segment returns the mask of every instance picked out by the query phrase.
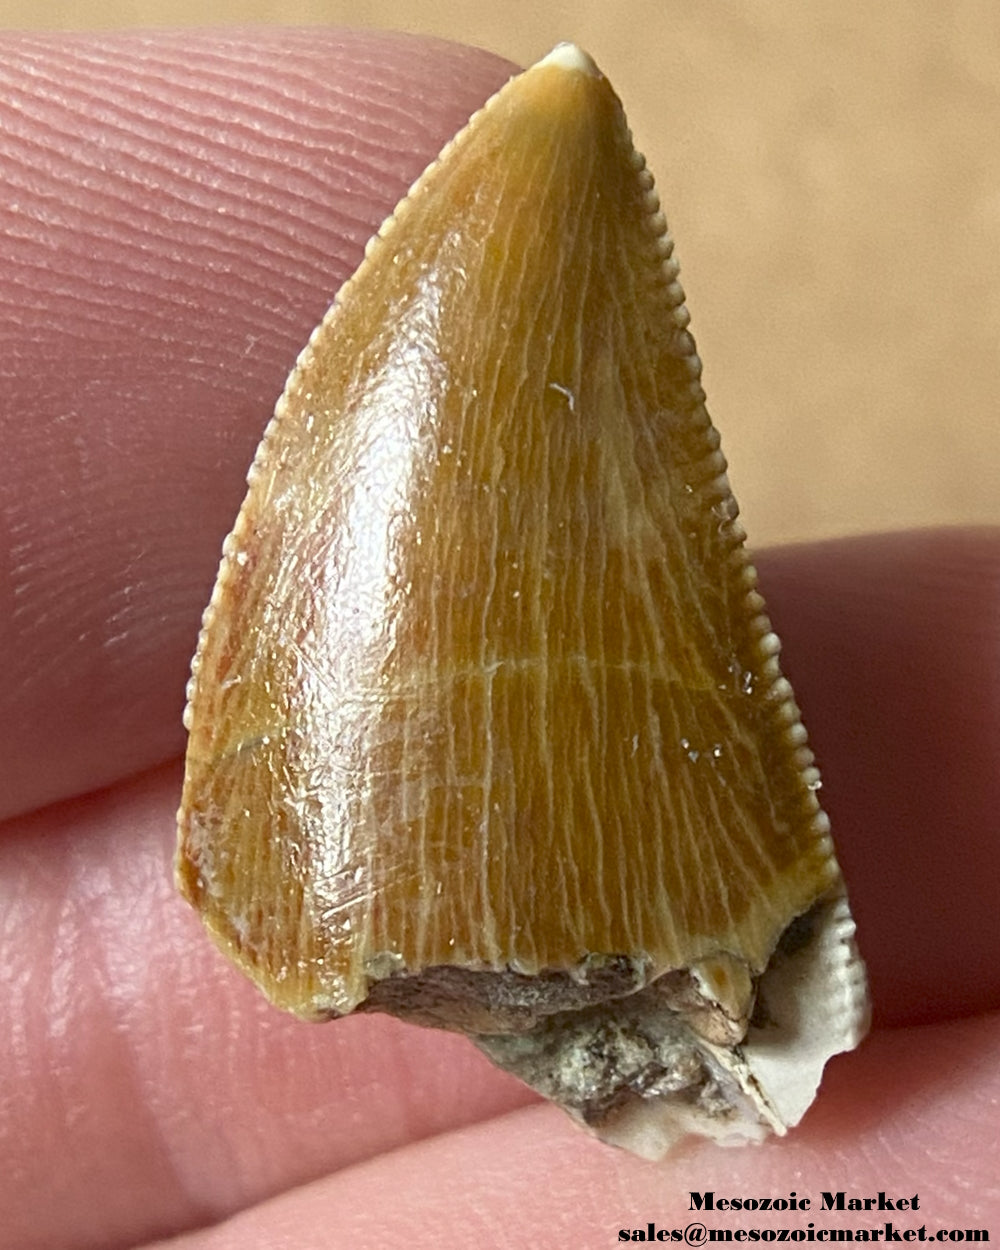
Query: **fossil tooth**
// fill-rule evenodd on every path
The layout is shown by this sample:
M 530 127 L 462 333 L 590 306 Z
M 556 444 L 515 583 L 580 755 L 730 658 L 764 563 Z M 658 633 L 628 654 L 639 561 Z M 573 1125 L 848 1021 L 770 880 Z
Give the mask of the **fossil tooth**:
M 654 1157 L 689 1131 L 731 1141 L 785 1132 L 812 1102 L 826 1059 L 859 1043 L 868 1019 L 865 977 L 806 738 L 744 547 L 717 435 L 709 420 L 666 222 L 613 90 L 584 52 L 563 44 L 496 94 L 432 164 L 381 229 L 297 362 L 261 444 L 206 614 L 189 685 L 187 766 L 179 822 L 178 883 L 224 951 L 281 1007 L 318 1020 L 370 1009 L 467 1032 L 484 1051 L 608 1139 Z

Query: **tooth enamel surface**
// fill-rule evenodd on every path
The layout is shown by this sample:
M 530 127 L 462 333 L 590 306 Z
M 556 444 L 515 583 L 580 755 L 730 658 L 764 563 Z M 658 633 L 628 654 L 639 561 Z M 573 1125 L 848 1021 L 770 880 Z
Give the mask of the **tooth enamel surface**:
M 864 1030 L 864 979 L 808 748 L 744 549 L 717 436 L 704 409 L 699 367 L 657 199 L 610 85 L 583 51 L 562 44 L 496 95 L 426 172 L 376 239 L 299 359 L 260 447 L 201 635 L 189 695 L 187 772 L 179 821 L 178 882 L 220 944 L 278 1005 L 312 1017 L 376 1008 L 485 1035 L 490 1053 L 568 1104 L 573 1113 L 624 1141 L 630 1122 L 653 1154 L 688 1129 L 752 1138 L 795 1121 L 758 1087 L 752 1051 L 720 1051 L 656 991 L 657 978 L 683 973 L 727 1020 L 742 1020 L 773 961 L 792 967 L 782 935 L 805 915 L 817 954 L 799 980 L 819 996 L 843 993 L 825 1054 L 809 1052 L 814 1090 L 827 1055 L 854 1045 Z M 593 1075 L 579 1057 L 597 1035 L 620 1071 L 591 1101 L 579 1093 Z M 677 1106 L 694 1088 L 700 1110 L 650 1129 L 649 1101 Z M 787 970 L 772 997 L 788 1030 L 797 1011 Z

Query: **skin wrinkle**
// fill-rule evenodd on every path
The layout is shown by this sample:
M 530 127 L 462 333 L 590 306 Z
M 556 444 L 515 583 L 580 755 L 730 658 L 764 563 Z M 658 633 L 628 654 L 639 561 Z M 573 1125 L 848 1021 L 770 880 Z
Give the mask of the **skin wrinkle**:
M 231 1208 L 219 1201 L 242 1203 L 260 1196 L 260 1184 L 288 1184 L 288 1162 L 316 1169 L 339 1138 L 349 1160 L 372 1134 L 366 1129 L 357 1134 L 336 1106 L 357 1087 L 369 1120 L 372 1106 L 386 1109 L 399 1096 L 410 1109 L 377 1130 L 372 1152 L 409 1137 L 417 1121 L 427 1125 L 428 1088 L 453 1088 L 454 1107 L 475 1116 L 484 1099 L 465 1075 L 466 1064 L 446 1061 L 457 1039 L 432 1047 L 430 1068 L 423 1046 L 403 1065 L 395 1056 L 408 1031 L 369 1021 L 366 1032 L 374 1039 L 384 1035 L 388 1044 L 365 1045 L 358 1032 L 315 1029 L 278 1015 L 228 970 L 204 938 L 194 917 L 178 906 L 169 884 L 170 810 L 176 801 L 177 771 L 173 768 L 132 783 L 117 800 L 109 794 L 91 805 L 91 820 L 41 833 L 68 805 L 40 814 L 0 841 L 0 879 L 14 885 L 18 860 L 27 869 L 17 889 L 31 915 L 53 880 L 50 863 L 76 862 L 64 889 L 64 926 L 71 925 L 74 936 L 58 951 L 63 961 L 62 983 L 73 997 L 65 1031 L 66 1057 L 54 1056 L 50 1046 L 32 1047 L 32 1071 L 55 1072 L 85 1116 L 63 1121 L 56 1104 L 31 1124 L 53 1126 L 46 1151 L 67 1156 L 59 1171 L 73 1185 L 133 1161 L 157 1188 L 163 1177 L 161 1145 L 183 1176 L 183 1194 L 195 1195 L 188 1219 L 217 1218 Z M 289 1094 L 256 1098 L 252 1086 L 275 1081 L 287 1087 L 290 1080 L 319 1112 L 325 1100 L 333 1105 L 296 1148 L 285 1106 L 297 1106 Z M 389 1090 L 364 1093 L 366 1081 L 359 1071 L 340 1092 L 335 1055 L 346 1047 L 350 1068 L 364 1055 L 374 1059 L 374 1074 L 389 1073 Z M 0 1125 L 0 1158 L 26 1156 L 22 1105 L 5 1141 Z M 36 924 L 19 935 L 31 933 L 40 957 L 48 961 L 53 944 Z M 29 1188 L 49 1186 L 48 1167 L 35 1162 Z M 112 1134 L 98 1127 L 103 1113 L 121 1120 Z M 13 1227 L 0 1245 L 28 1246 Z M 98 1154 L 86 1147 L 92 1133 L 107 1141 Z M 99 1051 L 87 1042 L 103 1030 L 110 1040 Z M 133 1200 L 142 1210 L 144 1186 L 135 1178 Z M 211 1145 L 211 1167 L 206 1174 L 201 1138 Z M 37 835 L 39 852 L 26 863 L 21 848 L 34 846 Z M 204 981 L 205 969 L 222 978 L 215 989 Z M 312 1067 L 328 1076 L 318 1086 L 309 1061 L 313 1042 Z M 274 1042 L 286 1048 L 290 1062 L 282 1062 Z M 38 1010 L 38 1026 L 48 1028 L 47 1012 Z M 172 1209 L 183 1210 L 186 1202 L 175 1194 Z M 529 1097 L 509 1083 L 518 1100 Z M 15 1075 L 5 1061 L 4 1077 Z M 252 1158 L 246 1147 L 257 1140 Z M 281 1141 L 292 1150 L 285 1159 Z
M 794 1168 L 791 1172 L 783 1143 L 742 1151 L 686 1150 L 671 1164 L 666 1185 L 663 1167 L 633 1163 L 617 1151 L 609 1155 L 565 1126 L 552 1126 L 548 1108 L 528 1108 L 485 1125 L 426 1142 L 415 1150 L 416 1168 L 401 1179 L 377 1160 L 181 1242 L 182 1250 L 221 1250 L 251 1244 L 274 1246 L 280 1231 L 299 1250 L 329 1245 L 316 1230 L 336 1210 L 338 1237 L 363 1246 L 400 1236 L 419 1248 L 466 1236 L 483 1194 L 501 1191 L 507 1196 L 503 1218 L 494 1220 L 514 1245 L 529 1242 L 540 1226 L 585 1247 L 606 1245 L 618 1227 L 644 1223 L 652 1211 L 658 1227 L 684 1227 L 689 1190 L 714 1188 L 719 1194 L 786 1193 L 791 1189 L 814 1196 L 831 1187 L 867 1195 L 874 1175 L 888 1193 L 913 1193 L 915 1149 L 942 1151 L 947 1171 L 934 1170 L 920 1186 L 921 1206 L 942 1226 L 990 1226 L 998 1187 L 987 1160 L 972 1162 L 964 1184 L 951 1185 L 957 1129 L 942 1132 L 934 1114 L 934 1098 L 886 1107 L 875 1057 L 889 1051 L 889 1035 L 869 1043 L 864 1070 L 853 1074 L 882 1115 L 861 1113 L 853 1119 L 831 1115 L 831 1099 L 821 1103 L 797 1136 Z M 966 1070 L 968 1058 L 990 1052 L 991 1035 L 984 1022 L 970 1021 L 967 1031 L 946 1025 L 914 1035 L 900 1068 L 904 1086 L 920 1057 L 948 1049 Z M 989 1108 L 966 1091 L 959 1108 L 960 1124 L 981 1133 L 989 1122 Z M 447 1195 L 423 1183 L 426 1176 L 462 1174 L 465 1183 Z M 838 1227 L 871 1226 L 871 1215 L 837 1215 Z M 538 1171 L 560 1201 L 549 1204 L 539 1197 Z M 378 1195 L 391 1185 L 394 1201 L 372 1218 Z M 986 1090 L 996 1087 L 995 1071 L 982 1072 Z M 843 1080 L 835 1093 L 844 1097 Z
M 79 1210 L 79 1234 L 85 1235 L 90 1221 L 99 1220 L 106 1226 L 119 1225 L 124 1234 L 133 1221 L 127 1209 L 138 1200 L 148 1208 L 148 1218 L 155 1220 L 174 1206 L 179 1194 L 160 1144 L 155 1116 L 150 1114 L 144 1083 L 140 1076 L 134 1032 L 126 1026 L 129 982 L 142 965 L 131 960 L 132 945 L 122 946 L 105 939 L 120 919 L 130 920 L 115 888 L 116 868 L 101 855 L 93 856 L 83 843 L 68 850 L 58 878 L 50 871 L 45 853 L 28 858 L 26 868 L 56 890 L 41 937 L 48 971 L 48 992 L 39 993 L 41 978 L 34 978 L 30 1064 L 45 1076 L 36 1085 L 45 1102 L 38 1108 L 43 1123 L 47 1120 L 52 1132 L 76 1139 L 82 1148 L 82 1165 L 76 1170 L 84 1175 L 100 1173 L 100 1109 L 88 1095 L 84 1072 L 104 1073 L 115 1089 L 109 1104 L 128 1117 L 121 1130 L 121 1145 L 141 1140 L 142 1151 L 124 1171 L 124 1184 L 131 1170 L 133 1194 L 117 1192 L 100 1210 Z M 70 1174 L 57 1173 L 51 1184 L 52 1205 L 57 1206 L 78 1181 Z M 15 838 L 8 849 L 17 857 L 25 840 Z M 85 976 L 78 964 L 81 951 L 88 952 Z M 20 1149 L 16 1139 L 1 1151 Z M 140 1178 L 148 1168 L 149 1184 Z M 56 1149 L 54 1136 L 47 1149 Z
M 838 559 L 845 559 L 843 552 L 854 553 L 855 569 L 860 554 L 875 550 L 874 539 L 867 543 L 827 544 L 811 549 L 824 557 L 803 563 L 803 557 L 810 549 L 791 549 L 773 554 L 760 560 L 763 581 L 776 608 L 775 621 L 780 623 L 789 642 L 789 651 L 807 662 L 801 672 L 793 675 L 803 695 L 803 701 L 808 711 L 814 706 L 821 711 L 828 701 L 814 689 L 817 674 L 822 674 L 822 648 L 809 648 L 796 644 L 799 632 L 794 627 L 794 622 L 801 617 L 803 607 L 809 612 L 815 611 L 821 621 L 828 615 L 831 595 L 835 601 L 839 593 Z M 994 539 L 992 545 L 993 557 L 991 561 L 984 558 L 987 547 L 976 544 L 987 540 L 987 534 L 959 535 L 945 535 L 934 539 L 930 550 L 953 551 L 952 567 L 966 569 L 967 578 L 964 595 L 959 595 L 958 603 L 968 599 L 969 585 L 982 589 L 983 603 L 995 602 L 996 590 L 1000 568 L 1000 542 Z M 906 1003 L 898 999 L 894 1009 L 892 985 L 897 985 L 896 995 L 910 992 L 905 989 L 912 976 L 906 968 L 918 969 L 925 980 L 924 987 L 917 992 L 919 1002 L 926 1000 L 939 980 L 938 964 L 941 958 L 940 947 L 937 954 L 929 947 L 919 945 L 906 952 L 901 976 L 898 961 L 899 955 L 893 955 L 897 960 L 892 982 L 883 982 L 876 996 L 876 1003 L 886 1015 L 899 1017 L 900 1008 Z M 857 911 L 861 916 L 862 943 L 876 953 L 884 943 L 894 921 L 890 912 L 887 919 L 888 928 L 877 923 L 877 916 L 866 901 L 873 891 L 885 898 L 895 897 L 905 882 L 895 884 L 887 893 L 882 887 L 883 875 L 879 873 L 852 872 L 848 866 L 848 874 Z M 902 576 L 904 585 L 908 582 L 905 561 L 901 557 L 912 537 L 907 535 L 888 543 L 890 553 L 872 570 L 877 585 L 884 590 L 894 576 Z M 176 796 L 176 774 L 165 778 L 166 783 L 159 791 L 161 798 L 157 800 L 161 814 L 161 822 L 157 840 L 160 844 L 155 857 L 163 864 L 172 837 L 170 815 Z M 835 749 L 838 735 L 834 735 L 822 752 L 823 758 L 831 758 L 830 776 L 852 776 L 856 772 L 851 755 L 854 749 L 864 749 L 848 742 Z M 865 825 L 856 833 L 852 833 L 851 819 L 834 815 L 840 835 L 838 845 L 842 848 L 854 846 L 859 850 L 872 844 Z M 868 1115 L 877 1117 L 886 1102 L 880 1083 L 885 1081 L 885 1073 L 877 1077 L 873 1076 L 871 1090 L 866 1090 L 863 1084 L 856 1094 L 858 1105 L 865 1105 L 865 1100 L 870 1099 Z M 191 956 L 196 956 L 191 975 L 198 978 L 197 967 L 207 962 L 202 957 L 207 954 L 213 957 L 207 961 L 219 975 L 222 970 L 211 951 L 199 951 L 199 945 L 209 946 L 193 926 L 191 932 Z M 933 1114 L 933 1108 L 944 1107 L 954 1092 L 954 1085 L 968 1069 L 968 1057 L 966 1053 L 947 1089 L 934 1096 L 927 1114 Z M 899 613 L 897 593 L 888 591 L 889 600 L 898 606 L 880 615 L 884 626 L 897 626 L 898 622 L 920 618 L 922 612 Z M 992 630 L 990 612 L 986 611 L 980 616 L 981 631 L 958 626 L 956 636 L 972 638 L 976 652 L 981 649 L 982 629 Z M 922 594 L 927 597 L 919 601 L 925 606 L 937 604 L 941 582 L 940 577 L 925 576 Z M 833 589 L 824 592 L 822 580 L 813 585 L 806 574 L 825 565 L 834 584 Z M 124 823 L 122 848 L 134 844 L 135 818 L 122 808 Z M 426 1047 L 420 1050 L 429 1057 L 443 1041 L 438 1035 L 429 1035 Z M 841 1085 L 841 1097 L 849 1094 L 858 1072 L 852 1067 L 855 1074 L 849 1081 L 846 1074 Z M 148 905 L 138 904 L 127 909 L 122 915 L 140 915 L 149 910 Z M 829 624 L 836 636 L 843 637 L 843 625 L 835 619 Z M 861 592 L 854 601 L 857 612 L 870 599 Z M 306 1032 L 300 1044 L 309 1047 L 314 1031 L 304 1025 Z M 89 962 L 86 952 L 80 949 L 77 956 L 85 961 L 81 971 L 86 977 Z M 225 1026 L 224 1034 L 235 1038 L 239 1031 L 235 1024 Z M 50 847 L 50 853 L 58 853 L 50 834 L 42 845 Z M 157 895 L 167 900 L 166 884 L 162 882 L 157 888 Z M 238 1065 L 237 1050 L 226 1063 L 226 1068 Z M 919 1081 L 914 1088 L 914 1097 L 923 1098 L 922 1085 Z M 981 553 L 970 561 L 961 555 L 962 551 Z M 868 676 L 862 673 L 858 679 L 863 686 L 871 684 Z M 204 1110 L 209 1125 L 216 1122 L 210 1110 Z M 37 867 L 43 879 L 47 877 L 42 860 Z M 884 699 L 876 695 L 874 707 L 884 706 Z M 835 1106 L 840 1105 L 835 1092 L 828 1095 Z M 988 706 L 996 707 L 995 694 L 990 694 Z M 941 902 L 945 908 L 951 908 L 950 895 Z M 817 741 L 825 736 L 821 726 L 816 732 Z M 24 957 L 6 961 L 24 965 Z M 848 1106 L 843 1114 L 856 1115 L 857 1107 L 853 1111 Z M 954 588 L 955 577 L 951 574 L 946 580 Z M 156 880 L 156 876 L 143 873 L 143 879 Z M 9 880 L 9 874 L 0 871 L 0 879 Z M 243 1036 L 247 1035 L 247 1020 L 244 1016 Z M 843 678 L 837 669 L 835 680 L 842 683 Z M 855 579 L 863 588 L 866 578 Z M 349 1021 L 330 1029 L 349 1026 Z M 986 998 L 980 1001 L 984 1007 L 990 1000 Z M 317 1029 L 314 1033 L 322 1035 L 326 1030 Z M 949 563 L 942 563 L 938 567 L 949 568 Z M 42 813 L 39 818 L 48 817 L 51 813 Z M 30 930 L 25 930 L 24 937 L 30 937 Z M 238 1121 L 231 1131 L 238 1132 Z M 913 1129 L 904 1127 L 906 1135 Z M 250 1013 L 251 1019 L 258 1014 L 254 1011 Z M 849 1142 L 851 1136 L 848 1132 L 845 1141 Z M 134 946 L 135 938 L 127 939 Z M 249 1036 L 256 1036 L 252 1027 Z M 108 940 L 116 940 L 109 933 Z M 890 1084 L 895 1085 L 895 1074 Z M 265 1017 L 270 1020 L 273 1012 Z M 887 1128 L 882 1136 L 891 1131 Z M 876 853 L 873 848 L 868 854 Z M 797 1150 L 800 1144 L 797 1137 Z M 965 905 L 968 912 L 968 900 Z
M 73 855 L 75 871 L 68 887 L 66 912 L 74 912 L 79 931 L 74 934 L 73 947 L 91 950 L 104 955 L 91 964 L 95 995 L 107 1005 L 106 1033 L 115 1040 L 113 1071 L 117 1092 L 124 1106 L 131 1107 L 129 1135 L 142 1141 L 142 1165 L 155 1179 L 155 1203 L 152 1194 L 145 1198 L 150 1213 L 191 1200 L 183 1179 L 182 1155 L 170 1149 L 164 1116 L 157 1114 L 146 1091 L 150 1072 L 156 1070 L 155 1055 L 157 1036 L 153 1034 L 154 1063 L 143 1062 L 141 1035 L 128 1026 L 133 1001 L 142 991 L 143 960 L 135 958 L 132 946 L 104 939 L 101 931 L 106 921 L 111 929 L 121 910 L 121 900 L 128 897 L 117 887 L 122 865 L 108 862 L 101 865 L 99 873 L 89 872 L 86 857 Z M 74 1067 L 72 1051 L 77 1043 L 78 1030 L 70 1026 L 66 1036 L 68 1071 Z M 60 951 L 56 942 L 56 960 L 62 959 L 65 969 L 72 969 L 73 961 L 66 949 Z M 80 1107 L 81 1115 L 91 1111 L 88 1099 Z M 126 925 L 134 919 L 125 913 Z M 133 916 L 142 924 L 142 916 Z
M 129 81 L 120 82 L 118 72 L 122 50 L 139 52 L 149 84 L 162 83 L 165 89 L 160 97 L 139 89 L 131 93 L 138 105 L 151 98 L 174 107 L 184 107 L 184 97 L 178 100 L 177 89 L 214 94 L 205 90 L 207 72 L 215 72 L 223 88 L 215 95 L 228 103 L 236 92 L 252 117 L 254 106 L 271 93 L 282 103 L 309 103 L 315 94 L 316 77 L 297 69 L 308 62 L 301 51 L 314 49 L 319 40 L 330 53 L 347 53 L 356 78 L 346 90 L 336 81 L 329 87 L 331 101 L 342 103 L 351 119 L 360 115 L 377 127 L 385 117 L 385 135 L 398 132 L 400 125 L 417 132 L 424 129 L 422 114 L 412 111 L 413 81 L 420 81 L 420 71 L 414 74 L 405 36 L 367 36 L 362 32 L 304 32 L 293 31 L 255 32 L 259 48 L 245 38 L 231 40 L 215 32 L 157 33 L 154 37 L 123 33 L 106 40 L 94 35 L 76 40 L 68 56 L 53 52 L 57 38 L 38 39 L 40 54 L 34 62 L 33 81 L 45 83 L 54 95 L 65 88 L 68 72 L 82 78 L 81 70 L 104 68 L 109 72 L 83 84 L 90 87 L 112 80 L 119 92 L 129 92 Z M 422 40 L 422 47 L 446 52 L 456 70 L 464 60 L 471 66 L 481 65 L 487 54 L 434 40 Z M 268 51 L 269 35 L 284 53 L 279 81 L 274 78 L 274 52 Z M 385 76 L 387 46 L 399 63 L 391 78 Z M 58 59 L 59 71 L 46 78 L 43 71 L 47 61 Z M 379 56 L 366 57 L 363 50 L 372 41 L 380 46 Z M 35 37 L 19 36 L 17 48 L 31 47 Z M 322 116 L 323 106 L 317 105 L 316 114 Z M 246 73 L 252 65 L 257 75 Z
M 52 505 L 65 515 L 69 541 L 42 556 L 47 578 L 26 584 L 17 619 L 0 624 L 0 646 L 19 657 L 21 699 L 0 735 L 10 771 L 0 814 L 12 814 L 147 767 L 181 749 L 178 702 L 192 643 L 190 621 L 201 610 L 223 532 L 237 509 L 246 464 L 290 360 L 357 257 L 357 249 L 430 154 L 510 71 L 494 57 L 441 45 L 415 56 L 406 39 L 377 42 L 383 59 L 370 58 L 374 82 L 353 66 L 352 48 L 373 46 L 370 38 L 318 33 L 293 39 L 297 85 L 314 84 L 307 116 L 344 132 L 347 101 L 378 99 L 382 84 L 402 75 L 412 98 L 394 92 L 378 112 L 378 135 L 352 122 L 361 144 L 346 137 L 348 178 L 331 162 L 315 171 L 314 212 L 303 212 L 308 191 L 285 174 L 300 159 L 284 112 L 272 137 L 260 116 L 261 139 L 237 161 L 188 166 L 187 219 L 170 222 L 171 256 L 157 240 L 163 223 L 116 210 L 108 222 L 102 188 L 149 200 L 139 184 L 116 181 L 133 158 L 120 149 L 117 174 L 95 170 L 86 184 L 67 183 L 61 155 L 47 172 L 39 154 L 43 192 L 57 169 L 68 190 L 59 252 L 39 252 L 39 237 L 16 245 L 11 259 L 37 289 L 28 323 L 16 288 L 0 286 L 0 357 L 17 370 L 8 384 L 9 457 L 45 464 L 48 446 L 63 435 L 49 417 L 77 402 L 75 427 L 82 446 L 92 446 L 101 408 L 111 406 L 117 424 L 146 431 L 141 447 L 103 448 L 82 524 L 57 480 L 46 479 L 30 493 L 11 481 L 8 495 L 36 552 L 30 515 Z M 119 569 L 130 564 L 121 537 L 134 527 L 148 538 L 136 573 L 149 588 L 182 560 L 197 572 L 179 595 L 158 655 L 146 654 L 147 672 L 135 667 L 140 638 L 161 626 L 147 592 L 138 603 L 130 638 L 102 660 L 88 640 L 68 641 L 61 625 L 35 630 L 36 587 L 62 585 L 61 613 L 75 618 L 87 590 L 86 619 L 99 619 L 118 594 Z M 141 82 L 143 69 L 130 61 L 149 39 L 75 38 L 47 82 L 34 74 L 27 86 L 42 122 L 19 116 L 43 144 L 46 125 L 59 120 L 92 89 L 120 94 L 121 82 Z M 251 83 L 269 67 L 265 53 L 249 71 L 234 60 L 233 77 L 247 83 L 233 102 L 206 98 L 197 87 L 199 47 L 216 48 L 211 36 L 165 37 L 155 64 L 160 81 L 183 66 L 174 101 L 210 114 L 204 124 L 238 149 L 250 137 L 241 114 L 259 106 Z M 96 317 L 71 315 L 91 298 L 96 262 L 90 260 L 95 234 L 118 245 L 102 262 L 102 287 L 124 279 L 126 297 Z M 94 48 L 118 73 L 103 87 L 79 79 L 72 50 Z M 253 217 L 238 227 L 251 244 L 240 251 L 231 215 L 214 211 L 244 201 L 255 177 L 259 191 Z M 196 545 L 184 518 L 157 532 L 151 516 L 167 512 L 171 495 L 181 510 L 204 512 Z M 67 706 L 56 693 L 70 674 L 90 671 L 93 697 Z M 170 491 L 161 466 L 187 444 L 183 464 L 204 466 L 201 484 L 191 471 L 179 473 L 179 490 Z M 19 227 L 32 224 L 38 181 L 20 194 Z M 136 733 L 137 709 L 154 692 L 157 713 Z M 19 67 L 17 36 L 6 36 L 8 83 Z M 139 102 L 142 129 L 151 126 L 161 104 Z M 106 538 L 81 548 L 99 500 L 96 527 Z M 59 41 L 32 37 L 26 43 L 40 58 Z M 57 372 L 47 363 L 53 334 L 64 351 Z M 161 122 L 176 142 L 186 143 L 170 115 Z M 243 355 L 248 336 L 259 344 L 249 369 Z M 2 527 L 12 513 L 0 502 L 0 548 L 8 543 Z M 39 569 L 28 550 L 21 552 L 22 569 Z M 222 45 L 224 59 L 243 44 L 229 38 Z M 88 376 L 99 367 L 102 384 L 92 391 Z M 373 169 L 373 153 L 382 152 L 383 175 Z M 165 267 L 174 277 L 166 289 L 158 279 Z M 285 240 L 285 261 L 278 267 L 278 239 Z M 167 184 L 183 200 L 175 173 Z M 92 731 L 68 737 L 74 724 Z M 206 384 L 216 392 L 204 408 Z M 375 181 L 358 182 L 359 168 Z M 128 403 L 119 402 L 128 377 Z M 427 102 L 416 110 L 412 92 Z M 206 420 L 212 408 L 226 418 Z

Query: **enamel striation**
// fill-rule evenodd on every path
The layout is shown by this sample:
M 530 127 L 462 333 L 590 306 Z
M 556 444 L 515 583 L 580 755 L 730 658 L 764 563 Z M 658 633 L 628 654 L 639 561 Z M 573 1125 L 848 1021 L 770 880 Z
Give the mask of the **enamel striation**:
M 297 362 L 261 444 L 204 622 L 189 686 L 187 770 L 179 819 L 178 883 L 221 946 L 279 1006 L 316 1019 L 373 1009 L 468 1032 L 489 1054 L 609 1139 L 654 1157 L 688 1131 L 738 1141 L 786 1130 L 809 1106 L 828 1056 L 857 1045 L 868 1022 L 865 981 L 811 753 L 755 579 L 704 394 L 667 223 L 614 91 L 585 52 L 563 44 L 496 94 L 427 170 L 381 229 Z

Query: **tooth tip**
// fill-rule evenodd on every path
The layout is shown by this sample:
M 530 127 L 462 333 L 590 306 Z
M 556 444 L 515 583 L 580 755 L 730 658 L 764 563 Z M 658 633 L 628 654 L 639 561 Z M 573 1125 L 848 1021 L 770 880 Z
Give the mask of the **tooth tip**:
M 538 62 L 538 66 L 552 66 L 564 69 L 568 71 L 581 73 L 594 77 L 602 77 L 601 73 L 596 64 L 589 54 L 576 45 L 570 42 L 560 42 L 547 55 Z

